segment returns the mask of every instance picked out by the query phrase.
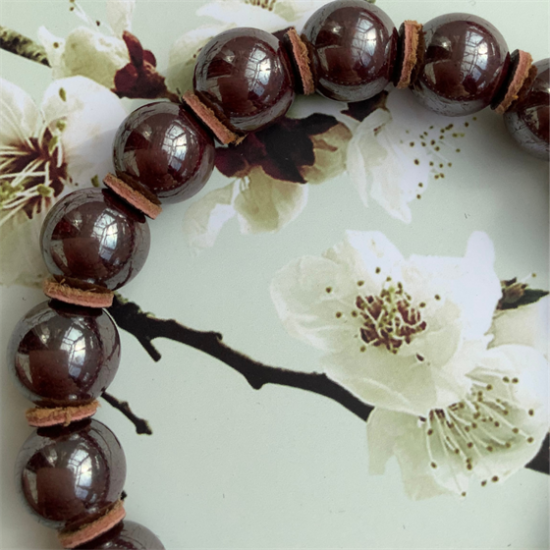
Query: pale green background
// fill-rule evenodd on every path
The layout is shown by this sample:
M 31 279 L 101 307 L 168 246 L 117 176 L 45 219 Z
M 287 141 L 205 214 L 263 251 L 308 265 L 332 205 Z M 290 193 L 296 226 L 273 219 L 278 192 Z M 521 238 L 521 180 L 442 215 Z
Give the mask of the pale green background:
M 173 342 L 157 341 L 163 359 L 156 365 L 133 338 L 122 332 L 123 362 L 110 392 L 129 401 L 137 413 L 151 420 L 154 436 L 136 436 L 129 422 L 105 404 L 98 415 L 121 439 L 128 461 L 126 510 L 129 518 L 149 526 L 169 548 L 548 548 L 548 478 L 540 474 L 523 470 L 504 484 L 483 488 L 474 483 L 464 501 L 449 497 L 413 503 L 404 494 L 397 463 L 392 460 L 385 476 L 369 476 L 365 424 L 340 406 L 316 395 L 272 385 L 253 392 L 239 375 L 206 355 Z M 149 260 L 140 276 L 123 290 L 124 295 L 161 317 L 173 317 L 195 328 L 220 330 L 229 344 L 269 364 L 309 370 L 318 369 L 319 352 L 288 337 L 275 314 L 267 289 L 274 272 L 296 256 L 318 253 L 338 242 L 346 229 L 381 230 L 405 253 L 462 255 L 472 230 L 485 230 L 495 242 L 497 274 L 503 279 L 538 272 L 537 286 L 548 289 L 548 167 L 517 150 L 496 114 L 484 111 L 443 184 L 432 184 L 421 200 L 412 204 L 414 222 L 409 226 L 392 219 L 375 203 L 366 210 L 345 176 L 310 189 L 309 205 L 297 220 L 279 234 L 241 237 L 234 222 L 224 228 L 214 248 L 197 257 L 190 254 L 183 240 L 182 223 L 186 205 L 170 207 L 152 226 L 152 247 Z M 512 49 L 520 47 L 539 59 L 549 56 L 549 2 L 396 2 L 378 1 L 397 24 L 409 17 L 423 22 L 443 13 L 464 10 L 487 18 L 500 29 Z M 28 403 L 19 396 L 2 368 L 1 549 L 58 548 L 54 534 L 27 515 L 14 489 L 13 466 L 18 449 L 30 432 L 22 416 Z M 161 69 L 167 65 L 169 44 L 197 23 L 194 13 L 200 2 L 138 1 L 132 31 L 156 54 Z M 78 23 L 68 10 L 68 1 L 5 1 L 0 1 L 0 22 L 34 38 L 41 23 L 62 37 Z M 49 69 L 0 51 L 0 75 L 18 84 L 39 101 L 49 81 Z M 0 345 L 2 351 L 17 319 L 43 298 L 38 291 L 14 287 L 2 290 Z M 90 15 L 104 19 L 104 2 L 81 2 Z M 207 191 L 226 182 L 218 175 L 209 184 Z

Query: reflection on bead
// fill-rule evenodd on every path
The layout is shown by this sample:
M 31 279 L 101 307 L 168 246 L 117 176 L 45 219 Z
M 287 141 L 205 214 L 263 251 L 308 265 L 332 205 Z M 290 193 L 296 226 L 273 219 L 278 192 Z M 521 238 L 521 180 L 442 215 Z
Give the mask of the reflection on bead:
M 424 25 L 426 51 L 423 66 L 414 85 L 415 98 L 424 106 L 437 113 L 448 116 L 461 116 L 474 113 L 488 106 L 504 81 L 510 61 L 510 56 L 505 40 L 499 31 L 485 19 L 469 14 L 455 13 L 441 16 L 433 19 Z
M 116 436 L 103 424 L 95 420 L 86 420 L 63 427 L 42 428 L 35 431 L 24 444 L 18 456 L 16 468 L 17 481 L 20 485 L 22 494 L 30 510 L 43 523 L 55 529 L 74 529 L 100 516 L 119 499 L 124 484 L 126 473 L 126 463 L 124 453 Z
M 101 536 L 94 539 L 83 545 L 76 548 L 76 550 L 113 550 L 117 549 L 132 550 L 165 550 L 165 548 L 156 535 L 147 528 L 133 521 L 124 520 L 112 529 Z
M 130 180 L 147 188 L 164 202 L 177 202 L 187 199 L 199 192 L 208 180 L 213 169 L 215 152 L 213 140 L 188 112 L 182 106 L 168 102 L 156 102 L 141 107 L 132 112 L 121 125 L 115 138 L 113 159 L 117 176 L 125 181 Z
M 332 99 L 349 102 L 357 102 L 373 97 L 384 89 L 391 79 L 397 51 L 398 32 L 390 18 L 379 8 L 363 0 L 337 0 L 322 7 L 311 16 L 304 28 L 304 37 L 309 45 L 313 63 L 317 91 Z
M 106 310 L 82 308 L 61 303 L 45 301 L 29 311 L 14 329 L 8 348 L 8 366 L 15 375 L 18 385 L 25 397 L 42 407 L 82 405 L 98 398 L 113 380 L 118 368 L 120 359 L 120 341 L 116 326 Z
M 219 116 L 233 128 L 245 132 L 254 131 L 268 124 L 286 113 L 294 98 L 294 80 L 289 59 L 281 43 L 274 35 L 258 29 L 246 28 L 235 28 L 219 34 L 203 47 L 197 59 L 194 75 L 194 84 L 195 92 L 216 111 Z
M 116 290 L 129 281 L 140 271 L 145 262 L 149 251 L 150 237 L 149 229 L 144 216 L 125 204 L 108 190 L 94 189 L 83 189 L 71 193 L 55 204 L 48 214 L 43 224 L 40 238 L 44 261 L 52 274 L 71 278 Z
M 536 63 L 537 75 L 527 94 L 503 116 L 508 130 L 520 146 L 534 156 L 543 160 L 548 160 L 549 156 L 550 92 L 550 59 L 545 59 Z

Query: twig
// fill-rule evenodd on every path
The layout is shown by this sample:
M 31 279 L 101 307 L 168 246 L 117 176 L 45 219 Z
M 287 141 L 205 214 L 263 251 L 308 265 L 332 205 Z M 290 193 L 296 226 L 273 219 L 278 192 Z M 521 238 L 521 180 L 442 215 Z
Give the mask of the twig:
M 136 416 L 131 410 L 128 402 L 119 400 L 107 392 L 103 392 L 102 395 L 103 399 L 129 419 L 135 426 L 137 434 L 143 434 L 152 435 L 152 430 L 147 421 Z
M 373 408 L 357 398 L 324 374 L 299 372 L 265 365 L 227 346 L 222 340 L 222 335 L 216 332 L 208 332 L 198 331 L 184 326 L 174 320 L 159 319 L 142 311 L 135 303 L 122 301 L 119 296 L 115 296 L 114 302 L 109 311 L 120 328 L 135 336 L 143 347 L 155 361 L 160 361 L 161 355 L 151 342 L 157 338 L 166 338 L 192 347 L 220 360 L 244 376 L 252 388 L 258 390 L 268 383 L 303 389 L 329 398 L 339 403 L 360 418 L 366 421 Z
M 50 66 L 45 49 L 40 45 L 29 38 L 13 30 L 3 26 L 0 26 L 0 48 L 25 58 L 49 67 Z
M 165 338 L 188 345 L 220 360 L 244 376 L 252 388 L 258 390 L 269 383 L 302 389 L 327 397 L 342 405 L 365 422 L 373 408 L 357 398 L 324 374 L 298 372 L 282 368 L 269 366 L 254 360 L 226 345 L 222 340 L 222 334 L 215 332 L 198 331 L 184 326 L 174 320 L 159 319 L 141 310 L 137 304 L 122 299 L 116 294 L 113 304 L 109 310 L 119 327 L 135 336 L 143 347 L 155 361 L 160 361 L 161 355 L 151 342 L 157 338 Z M 526 467 L 542 473 L 549 474 L 549 450 L 550 440 L 547 436 L 538 454 Z

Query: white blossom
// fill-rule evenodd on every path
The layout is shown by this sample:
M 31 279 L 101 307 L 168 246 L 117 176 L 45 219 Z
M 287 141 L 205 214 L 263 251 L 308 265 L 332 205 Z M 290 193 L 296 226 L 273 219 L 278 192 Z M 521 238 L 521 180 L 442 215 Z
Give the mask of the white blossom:
M 117 96 L 102 86 L 84 77 L 73 77 L 54 81 L 46 90 L 41 106 L 37 106 L 26 92 L 11 82 L 0 79 L 0 255 L 0 284 L 36 284 L 46 275 L 39 248 L 39 234 L 42 221 L 49 207 L 61 197 L 81 185 L 99 184 L 101 178 L 112 168 L 111 149 L 116 130 L 127 114 Z
M 517 345 L 502 345 L 488 350 L 478 359 L 476 368 L 466 375 L 471 381 L 471 390 L 462 399 L 444 408 L 432 410 L 423 417 L 377 408 L 370 414 L 367 425 L 370 471 L 375 474 L 383 473 L 388 459 L 395 454 L 399 463 L 406 492 L 412 499 L 421 499 L 449 493 L 465 496 L 473 480 L 484 486 L 502 482 L 533 459 L 537 453 L 548 429 L 548 361 L 532 347 Z
M 383 234 L 376 232 L 348 232 L 345 241 L 326 251 L 322 257 L 307 256 L 293 261 L 276 274 L 271 285 L 271 295 L 280 318 L 290 335 L 324 351 L 323 365 L 326 374 L 366 403 L 415 415 L 427 415 L 430 410 L 444 408 L 463 399 L 471 390 L 473 382 L 468 375 L 476 366 L 478 359 L 485 353 L 490 337 L 486 336 L 497 303 L 501 295 L 500 283 L 493 269 L 494 253 L 490 239 L 483 232 L 471 235 L 464 258 L 413 256 L 406 260 L 397 249 Z
M 126 30 L 131 31 L 131 20 L 136 0 L 107 0 L 107 23 L 98 23 L 88 17 L 80 5 L 76 2 L 71 3 L 75 13 L 85 24 L 78 27 L 71 31 L 66 39 L 54 36 L 49 30 L 42 26 L 39 30 L 39 38 L 46 50 L 54 79 L 80 75 L 87 77 L 110 89 L 114 89 L 114 78 L 117 71 L 129 63 L 130 59 L 127 47 L 122 38 L 122 33 Z

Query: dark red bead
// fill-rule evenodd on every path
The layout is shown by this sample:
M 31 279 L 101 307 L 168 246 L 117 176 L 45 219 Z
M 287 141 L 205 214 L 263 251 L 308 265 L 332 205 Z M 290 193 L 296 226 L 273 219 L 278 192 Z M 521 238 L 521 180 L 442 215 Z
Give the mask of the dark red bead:
M 510 56 L 507 45 L 502 35 L 494 26 L 484 19 L 471 14 L 453 13 L 434 18 L 424 25 L 426 51 L 423 66 L 413 87 L 417 100 L 426 107 L 437 113 L 448 116 L 460 116 L 474 113 L 488 106 L 505 80 L 510 60 Z
M 94 189 L 82 189 L 68 195 L 55 204 L 48 214 L 42 227 L 41 240 L 43 258 L 51 273 L 102 286 L 112 290 L 118 289 L 133 278 L 142 268 L 148 255 L 150 243 L 150 232 L 144 216 L 124 203 L 108 190 Z
M 126 475 L 126 463 L 124 453 L 116 436 L 103 424 L 95 420 L 86 420 L 63 427 L 40 428 L 33 433 L 24 444 L 18 456 L 16 467 L 16 474 L 24 499 L 31 511 L 43 523 L 55 529 L 74 529 L 87 522 L 92 521 L 104 513 L 120 498 Z
M 391 79 L 397 52 L 398 32 L 390 18 L 379 8 L 363 0 L 337 0 L 322 7 L 311 16 L 304 28 L 304 36 L 309 46 L 312 58 L 317 91 L 332 99 L 349 102 L 357 102 L 373 97 L 384 89 Z
M 29 311 L 14 329 L 8 348 L 8 366 L 15 375 L 18 385 L 25 397 L 40 406 L 65 406 L 85 404 L 99 397 L 114 379 L 120 360 L 120 342 L 117 328 L 110 316 L 105 310 L 82 308 L 61 303 L 45 301 Z
M 505 113 L 504 118 L 508 130 L 521 147 L 536 157 L 545 160 L 549 160 L 549 145 L 550 139 L 549 135 L 550 113 L 550 58 L 536 62 L 537 75 L 526 96 L 519 101 L 517 105 L 513 105 L 511 110 Z
M 166 550 L 157 536 L 145 527 L 135 522 L 124 520 L 112 529 L 101 536 L 94 539 L 83 545 L 76 548 L 76 550 Z
M 256 130 L 270 123 L 287 112 L 294 98 L 294 80 L 290 62 L 282 44 L 275 36 L 262 30 L 250 28 L 236 28 L 221 33 L 203 47 L 197 59 L 194 75 L 194 91 L 226 122 L 234 129 L 247 132 Z
M 117 176 L 125 181 L 130 180 L 147 188 L 163 202 L 176 202 L 188 199 L 200 191 L 208 180 L 213 169 L 215 152 L 213 140 L 191 115 L 180 105 L 168 102 L 157 102 L 142 106 L 131 113 L 119 128 L 114 143 L 113 160 Z

